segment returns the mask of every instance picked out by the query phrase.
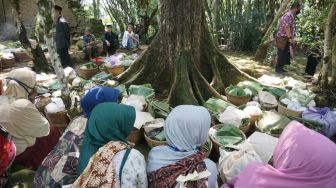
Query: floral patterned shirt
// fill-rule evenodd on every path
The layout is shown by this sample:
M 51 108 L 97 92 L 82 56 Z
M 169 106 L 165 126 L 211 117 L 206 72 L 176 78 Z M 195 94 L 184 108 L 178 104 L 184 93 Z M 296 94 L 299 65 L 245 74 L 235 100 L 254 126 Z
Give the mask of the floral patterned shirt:
M 288 37 L 285 31 L 286 26 L 289 26 L 290 28 L 291 34 L 293 38 L 295 35 L 296 30 L 295 23 L 295 19 L 293 14 L 289 11 L 290 12 L 285 13 L 282 17 L 280 21 L 278 30 L 277 35 L 279 37 Z

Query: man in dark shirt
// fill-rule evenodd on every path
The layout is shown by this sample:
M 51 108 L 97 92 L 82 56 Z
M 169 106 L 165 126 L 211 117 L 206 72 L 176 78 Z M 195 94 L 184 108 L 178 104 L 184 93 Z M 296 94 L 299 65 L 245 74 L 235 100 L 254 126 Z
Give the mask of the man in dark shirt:
M 72 61 L 71 61 L 68 50 L 69 50 L 70 46 L 70 31 L 69 26 L 65 19 L 62 15 L 62 7 L 55 5 L 54 10 L 54 17 L 56 24 L 56 37 L 55 37 L 57 52 L 61 60 L 61 61 L 63 68 L 68 67 L 68 66 L 73 67 Z
M 119 47 L 118 35 L 116 33 L 112 32 L 112 25 L 107 25 L 107 29 L 105 33 L 103 35 L 103 40 L 102 38 L 103 43 L 104 51 L 108 53 L 108 55 L 112 55 L 116 53 L 116 51 Z

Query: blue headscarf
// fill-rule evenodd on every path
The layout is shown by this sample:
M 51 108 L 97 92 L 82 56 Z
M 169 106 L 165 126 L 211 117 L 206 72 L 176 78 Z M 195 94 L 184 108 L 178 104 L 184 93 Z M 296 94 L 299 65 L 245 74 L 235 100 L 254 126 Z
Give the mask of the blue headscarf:
M 91 112 L 94 108 L 97 105 L 104 102 L 117 102 L 120 94 L 120 91 L 117 89 L 107 87 L 103 87 L 99 86 L 91 89 L 87 92 L 85 96 L 81 99 L 80 103 L 83 110 L 84 117 L 89 117 Z
M 211 122 L 211 117 L 208 111 L 204 107 L 198 106 L 186 105 L 182 105 L 174 108 L 168 116 L 166 120 L 164 129 L 166 138 L 169 146 L 161 146 L 153 148 L 150 152 L 148 158 L 148 172 L 154 171 L 160 168 L 174 163 L 182 159 L 198 152 L 198 147 L 202 146 L 207 140 Z

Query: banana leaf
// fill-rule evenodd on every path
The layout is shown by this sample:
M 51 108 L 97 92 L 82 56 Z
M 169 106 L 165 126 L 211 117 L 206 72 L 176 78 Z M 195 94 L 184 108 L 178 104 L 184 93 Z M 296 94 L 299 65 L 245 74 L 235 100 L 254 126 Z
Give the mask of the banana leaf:
M 106 72 L 102 72 L 100 73 L 99 73 L 95 75 L 90 79 L 93 80 L 105 80 L 112 77 L 112 75 L 110 74 L 104 73 Z
M 236 85 L 238 86 L 250 89 L 252 91 L 253 95 L 257 95 L 259 91 L 262 91 L 263 89 L 262 85 L 259 83 L 251 81 L 244 81 L 240 82 Z
M 53 91 L 60 90 L 62 87 L 61 83 L 57 80 L 56 80 L 52 82 L 48 85 L 48 89 Z
M 234 105 L 230 103 L 218 98 L 213 97 L 209 99 L 204 103 L 204 107 L 205 107 L 214 115 L 216 115 L 220 113 L 229 106 L 234 106 Z
M 321 123 L 317 121 L 303 118 L 298 117 L 288 116 L 289 119 L 298 121 L 299 122 L 303 124 L 310 129 L 315 130 L 317 132 L 322 132 L 322 129 L 324 125 Z
M 268 91 L 269 92 L 277 98 L 279 98 L 284 95 L 285 95 L 287 91 L 283 89 L 273 87 L 269 86 L 265 86 L 264 89 L 264 91 Z
M 120 85 L 119 85 L 116 87 L 115 88 L 119 90 L 121 95 L 125 94 L 123 93 L 126 92 L 126 86 L 122 84 Z
M 263 131 L 267 133 L 276 134 L 281 134 L 281 133 L 285 127 L 289 124 L 291 120 L 288 118 L 279 114 L 274 112 L 266 111 L 267 112 L 263 112 L 258 122 L 258 127 Z
M 157 118 L 161 118 L 165 119 L 167 117 L 171 110 L 171 108 L 167 102 L 165 102 L 157 100 L 151 100 L 150 102 L 149 100 L 148 111 L 148 112 L 152 114 L 152 116 Z
M 131 95 L 139 95 L 143 96 L 147 99 L 152 99 L 154 97 L 155 93 L 154 94 L 154 89 L 148 88 L 149 85 L 142 86 L 140 85 L 131 85 L 128 89 L 128 94 Z
M 227 124 L 226 124 L 217 129 L 215 136 L 216 141 L 222 145 L 227 145 L 229 144 L 234 145 L 239 143 L 243 141 L 243 138 L 241 137 L 241 133 L 239 129 L 233 125 Z

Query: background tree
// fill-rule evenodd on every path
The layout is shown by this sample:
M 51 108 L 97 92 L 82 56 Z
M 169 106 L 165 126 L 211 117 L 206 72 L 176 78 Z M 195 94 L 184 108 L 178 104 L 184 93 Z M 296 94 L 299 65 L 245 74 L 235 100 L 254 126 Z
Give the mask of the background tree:
M 329 12 L 325 27 L 324 40 L 324 52 L 322 68 L 320 78 L 320 84 L 322 88 L 324 88 L 328 87 L 328 78 L 329 68 L 331 63 L 332 51 L 333 31 L 334 29 L 335 31 L 336 11 L 336 3 L 332 3 L 332 6 Z
M 287 10 L 288 6 L 288 4 L 292 1 L 290 0 L 284 0 L 280 8 L 277 12 L 272 22 L 268 27 L 268 28 L 259 45 L 254 57 L 256 61 L 261 61 L 265 59 L 267 54 L 267 50 L 270 44 L 273 37 L 273 33 L 276 31 L 279 20 Z
M 48 64 L 47 60 L 43 51 L 36 37 L 34 37 L 36 44 L 32 44 L 28 38 L 27 34 L 26 29 L 23 22 L 21 17 L 21 13 L 20 0 L 11 0 L 12 13 L 15 21 L 16 23 L 18 37 L 20 42 L 22 46 L 30 51 L 33 57 L 34 66 L 34 70 L 37 72 L 46 72 L 50 70 Z
M 66 106 L 69 107 L 70 103 L 70 92 L 68 87 L 67 86 L 67 79 L 65 78 L 64 71 L 57 53 L 55 40 L 54 39 L 55 28 L 53 22 L 54 8 L 54 4 L 55 6 L 54 0 L 37 0 L 37 3 L 39 10 L 38 14 L 40 22 L 41 29 L 44 31 L 44 39 L 48 48 L 49 56 L 50 59 L 54 70 L 57 76 L 58 80 L 61 85 L 62 98 Z
M 149 47 L 133 65 L 117 79 L 122 83 L 131 84 L 136 84 L 151 83 L 154 88 L 158 93 L 168 97 L 169 103 L 173 106 L 181 104 L 201 104 L 212 96 L 221 97 L 218 91 L 223 93 L 226 86 L 237 83 L 242 80 L 251 79 L 248 75 L 240 71 L 225 58 L 215 45 L 209 32 L 205 17 L 203 4 L 202 0 L 164 0 L 159 1 L 160 19 L 160 28 L 155 38 Z

